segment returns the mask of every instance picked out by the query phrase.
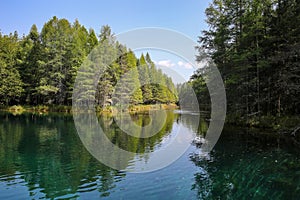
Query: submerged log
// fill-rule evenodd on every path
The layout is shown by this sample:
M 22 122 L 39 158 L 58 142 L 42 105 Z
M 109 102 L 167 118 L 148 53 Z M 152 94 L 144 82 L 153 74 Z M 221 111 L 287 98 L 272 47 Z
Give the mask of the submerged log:
M 294 136 L 296 135 L 297 131 L 299 131 L 300 130 L 300 126 L 298 127 L 297 127 L 292 131 L 291 135 Z

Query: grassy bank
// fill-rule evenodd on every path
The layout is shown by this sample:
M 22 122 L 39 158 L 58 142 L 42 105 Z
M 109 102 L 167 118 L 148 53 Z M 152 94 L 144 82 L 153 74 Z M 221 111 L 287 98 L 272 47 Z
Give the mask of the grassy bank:
M 13 105 L 15 106 L 6 107 L 2 107 L 1 110 L 2 110 L 14 113 L 32 112 L 37 113 L 41 113 L 56 112 L 67 113 L 71 113 L 72 109 L 72 107 L 71 106 L 57 105 L 50 105 L 52 106 L 44 105 L 33 106 L 21 105 Z
M 153 110 L 172 110 L 180 108 L 175 104 L 154 104 L 152 105 L 132 105 L 127 108 L 129 112 L 129 113 L 133 114 L 136 113 L 140 113 L 147 112 Z M 97 107 L 96 109 L 97 113 L 101 113 L 106 114 L 110 113 L 113 114 L 117 113 L 119 109 L 116 108 L 111 106 L 108 106 L 104 108 Z M 123 111 L 124 113 L 126 110 L 126 108 L 124 108 Z
M 243 117 L 235 115 L 230 115 L 229 113 L 226 117 L 226 123 L 232 125 L 243 127 L 250 127 L 262 129 L 268 129 L 274 132 L 275 133 L 288 135 L 293 136 L 300 136 L 300 117 L 298 116 L 274 116 L 270 115 L 260 116 L 251 116 Z

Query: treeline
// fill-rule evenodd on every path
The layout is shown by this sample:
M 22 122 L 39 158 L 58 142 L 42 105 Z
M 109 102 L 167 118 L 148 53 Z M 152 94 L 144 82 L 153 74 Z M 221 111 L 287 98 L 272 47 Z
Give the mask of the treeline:
M 275 116 L 290 115 L 296 115 L 300 113 L 300 5 L 300 1 L 296 0 L 214 0 L 206 10 L 207 22 L 209 29 L 204 31 L 199 38 L 199 54 L 198 59 L 200 62 L 203 57 L 210 56 L 217 66 L 223 78 L 227 95 L 228 113 L 243 117 L 252 116 L 271 115 Z M 210 105 L 210 100 L 204 79 L 207 68 L 202 68 L 197 70 L 191 78 L 189 84 L 192 85 L 199 98 L 200 103 Z
M 115 86 L 120 78 L 127 72 L 131 70 L 136 72 L 136 76 L 132 77 L 126 81 L 128 87 L 133 85 L 138 89 L 130 98 L 130 104 L 173 103 L 177 101 L 177 97 L 175 87 L 170 77 L 167 77 L 161 70 L 156 68 L 148 53 L 137 58 L 133 52 L 125 46 L 116 41 L 112 32 L 109 26 L 103 26 L 98 36 L 92 28 L 88 30 L 76 20 L 72 25 L 67 19 L 60 19 L 54 17 L 46 23 L 45 23 L 40 33 L 35 25 L 32 26 L 29 34 L 20 38 L 17 33 L 6 35 L 0 34 L 0 105 L 12 105 L 16 104 L 27 105 L 72 105 L 72 94 L 75 80 L 79 68 L 94 48 L 102 45 L 103 42 L 109 40 L 110 44 L 108 51 L 113 51 L 118 52 L 119 57 L 113 62 L 101 76 L 97 88 L 95 97 L 96 104 L 102 106 L 109 105 L 112 101 L 112 95 Z M 131 88 L 123 88 L 125 92 Z

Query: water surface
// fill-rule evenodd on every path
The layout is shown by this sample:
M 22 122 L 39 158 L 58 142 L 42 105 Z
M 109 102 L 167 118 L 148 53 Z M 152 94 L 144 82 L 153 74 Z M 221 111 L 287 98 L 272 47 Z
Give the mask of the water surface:
M 209 155 L 199 156 L 202 148 L 193 145 L 175 162 L 171 165 L 158 171 L 137 174 L 109 168 L 98 161 L 86 150 L 77 134 L 72 116 L 57 114 L 40 115 L 26 114 L 14 116 L 8 113 L 1 113 L 0 130 L 0 199 L 95 199 L 99 198 L 116 199 L 300 199 L 300 160 L 299 151 L 281 139 L 265 134 L 258 138 L 254 133 L 262 130 L 250 130 L 233 127 L 225 127 L 221 137 L 214 149 Z M 166 122 L 161 131 L 157 134 L 149 138 L 137 138 L 124 134 L 116 125 L 113 119 L 107 116 L 99 119 L 100 124 L 105 128 L 108 137 L 113 143 L 126 150 L 138 153 L 142 156 L 163 147 L 166 140 L 176 133 L 178 126 L 184 126 L 187 130 L 204 136 L 208 126 L 205 120 L 201 120 L 199 127 L 195 125 L 193 115 L 168 112 Z M 149 121 L 149 115 L 136 115 L 131 117 L 138 125 L 146 125 Z M 134 158 L 127 158 L 129 167 L 134 164 Z

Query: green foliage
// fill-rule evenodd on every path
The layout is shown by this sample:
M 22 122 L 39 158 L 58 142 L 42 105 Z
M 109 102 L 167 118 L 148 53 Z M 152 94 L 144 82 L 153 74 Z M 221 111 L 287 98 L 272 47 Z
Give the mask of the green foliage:
M 138 60 L 139 78 L 141 85 L 141 87 L 143 95 L 143 102 L 146 103 L 150 103 L 152 99 L 152 91 L 150 83 L 149 71 L 149 67 L 148 64 L 147 64 L 143 54 L 142 54 L 139 60 Z M 148 53 L 147 55 L 149 56 Z
M 299 64 L 300 50 L 300 39 L 299 35 L 300 31 L 300 5 L 299 1 L 293 0 L 258 0 L 252 1 L 230 0 L 214 0 L 206 10 L 207 20 L 209 27 L 199 38 L 200 43 L 198 61 L 202 59 L 205 54 L 210 55 L 219 68 L 225 84 L 227 97 L 228 109 L 229 113 L 237 115 L 249 120 L 247 116 L 257 115 L 256 116 L 264 115 L 299 114 L 300 76 Z M 201 76 L 206 74 L 199 69 L 191 78 L 191 82 L 201 102 L 202 101 L 207 101 L 205 87 Z
M 139 73 L 136 65 L 137 61 L 136 57 L 132 51 L 129 51 L 128 53 L 121 55 L 122 65 L 126 65 L 127 66 L 126 70 L 119 83 L 118 84 L 116 93 L 114 101 L 118 104 L 124 104 L 128 103 L 134 105 L 142 103 L 143 95 L 142 97 L 142 92 L 140 88 Z
M 104 108 L 111 105 L 113 101 L 112 96 L 117 83 L 122 77 L 124 78 L 122 88 L 117 96 L 127 99 L 129 103 L 134 105 L 144 103 L 148 104 L 158 102 L 176 102 L 176 93 L 173 81 L 157 69 L 147 53 L 146 58 L 142 55 L 140 59 L 137 59 L 133 52 L 115 40 L 114 34 L 108 25 L 103 26 L 98 37 L 93 29 L 88 30 L 76 20 L 71 24 L 67 19 L 60 19 L 54 17 L 43 25 L 41 32 L 39 32 L 36 25 L 32 26 L 28 35 L 20 39 L 17 33 L 2 36 L 0 33 L 0 104 L 5 105 L 23 104 L 32 105 L 45 105 L 49 106 L 56 105 L 71 105 L 75 79 L 79 73 L 83 79 L 81 82 L 80 99 L 76 100 L 85 103 L 91 100 L 95 101 L 97 106 Z M 153 79 L 162 84 L 167 86 L 171 90 L 167 91 L 158 84 L 150 84 Z M 110 65 L 100 70 L 98 66 L 104 66 L 108 60 L 114 60 Z M 95 78 L 95 72 L 100 76 Z M 155 91 L 155 96 L 152 95 L 152 91 Z
M 17 38 L 17 34 L 13 35 L 11 34 L 8 36 L 2 36 L 0 33 L 0 104 L 5 105 L 12 104 L 18 102 L 24 90 L 23 87 L 23 83 L 20 76 L 19 72 L 17 68 L 18 64 L 19 43 Z

